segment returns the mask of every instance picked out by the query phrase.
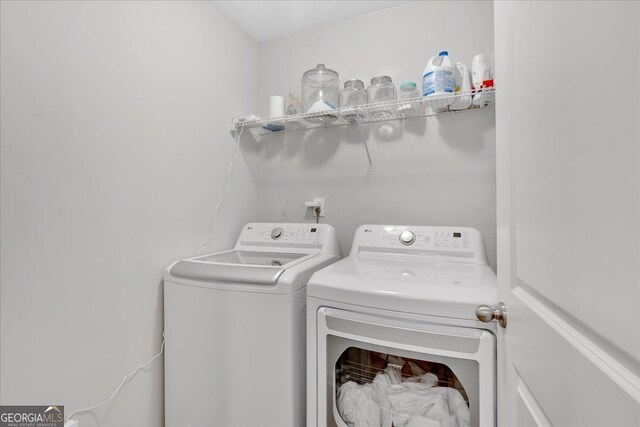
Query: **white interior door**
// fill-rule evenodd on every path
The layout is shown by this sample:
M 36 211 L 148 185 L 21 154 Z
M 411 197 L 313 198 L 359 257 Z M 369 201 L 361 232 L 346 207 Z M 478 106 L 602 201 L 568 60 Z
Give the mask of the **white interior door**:
M 499 410 L 500 426 L 640 426 L 640 46 L 640 2 L 517 2 L 495 2 L 498 183 L 498 274 L 500 298 L 507 304 L 508 324 L 499 338 Z

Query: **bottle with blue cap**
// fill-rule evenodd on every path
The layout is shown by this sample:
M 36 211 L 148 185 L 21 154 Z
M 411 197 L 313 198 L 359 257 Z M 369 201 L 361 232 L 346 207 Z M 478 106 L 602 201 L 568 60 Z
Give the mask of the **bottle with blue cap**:
M 428 96 L 438 94 L 453 93 L 456 87 L 455 78 L 454 67 L 447 51 L 441 51 L 438 56 L 433 56 L 428 62 L 423 73 L 422 82 L 422 89 L 423 96 Z

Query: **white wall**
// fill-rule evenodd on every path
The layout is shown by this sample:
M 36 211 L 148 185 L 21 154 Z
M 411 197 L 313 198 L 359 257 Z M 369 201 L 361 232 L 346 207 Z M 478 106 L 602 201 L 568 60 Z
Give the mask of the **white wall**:
M 1 332 L 0 399 L 2 404 L 64 404 L 67 412 L 107 399 L 124 374 L 159 351 L 162 328 L 162 270 L 173 260 L 194 254 L 209 227 L 210 216 L 222 188 L 234 142 L 227 130 L 227 118 L 253 109 L 256 88 L 257 44 L 210 4 L 201 2 L 1 2 L 1 61 Z M 163 423 L 162 358 L 127 384 L 112 404 L 80 417 L 81 425 L 116 425 L 157 426 Z M 241 155 L 234 173 L 231 196 L 221 214 L 215 248 L 232 244 L 241 224 L 254 218 L 256 185 Z
M 356 226 L 365 223 L 379 223 L 470 226 L 478 228 L 484 235 L 491 264 L 495 269 L 495 123 L 493 110 L 487 110 L 437 118 L 407 120 L 393 137 L 380 137 L 380 128 L 372 125 L 369 142 L 375 170 L 370 174 L 358 130 L 354 127 L 270 136 L 262 141 L 252 154 L 259 177 L 259 204 L 262 220 L 282 220 L 287 198 L 289 202 L 288 219 L 293 220 L 311 220 L 302 203 L 315 196 L 327 197 L 326 221 L 337 228 L 343 253 L 347 254 Z M 447 49 L 453 59 L 470 63 L 474 53 L 493 54 L 493 3 L 475 2 L 421 2 L 322 26 L 260 45 L 259 115 L 267 116 L 269 95 L 300 94 L 300 80 L 302 73 L 320 63 L 339 72 L 342 80 L 358 78 L 368 83 L 372 76 L 389 74 L 397 85 L 406 81 L 420 82 L 423 69 L 429 57 Z M 288 191 L 286 162 L 283 146 L 288 137 L 291 183 Z

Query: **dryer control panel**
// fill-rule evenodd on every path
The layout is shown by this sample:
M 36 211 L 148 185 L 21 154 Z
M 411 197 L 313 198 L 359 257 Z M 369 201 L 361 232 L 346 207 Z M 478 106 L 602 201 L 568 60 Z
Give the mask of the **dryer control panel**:
M 275 247 L 296 245 L 300 244 L 305 245 L 316 245 L 323 246 L 333 239 L 335 239 L 335 233 L 334 228 L 327 224 L 293 223 L 250 223 L 244 226 L 238 240 L 238 245 L 248 245 L 257 244 L 261 246 L 267 245 Z
M 386 252 L 413 255 L 438 256 L 442 258 L 450 258 L 451 260 L 472 262 L 486 265 L 486 256 L 482 236 L 478 230 L 468 227 L 446 227 L 412 226 L 365 225 L 358 228 L 355 235 L 351 253 L 352 256 L 362 251 L 377 252 Z

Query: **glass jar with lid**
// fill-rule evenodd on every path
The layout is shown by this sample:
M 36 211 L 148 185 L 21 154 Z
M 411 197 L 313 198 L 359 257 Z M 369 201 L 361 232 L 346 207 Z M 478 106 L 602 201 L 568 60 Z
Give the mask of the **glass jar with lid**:
M 303 111 L 307 112 L 311 109 L 314 111 L 323 111 L 337 108 L 339 105 L 339 76 L 337 72 L 326 68 L 324 64 L 318 64 L 315 68 L 304 73 L 302 80 L 302 103 Z
M 392 82 L 391 77 L 387 76 L 379 76 L 371 79 L 371 83 L 368 89 L 368 103 L 376 103 L 395 100 L 397 95 L 395 86 Z
M 420 91 L 419 91 L 415 82 L 406 82 L 400 85 L 399 99 L 403 99 L 416 98 L 421 96 Z
M 397 107 L 400 114 L 404 116 L 412 116 L 421 115 L 424 109 L 423 105 L 420 101 L 415 99 L 421 97 L 421 94 L 417 87 L 417 84 L 414 82 L 406 82 L 400 85 L 400 89 L 398 97 L 401 100 L 405 99 L 410 100 L 412 99 L 414 101 L 401 104 Z
M 340 107 L 350 107 L 367 103 L 367 92 L 362 81 L 357 79 L 351 79 L 344 82 L 344 89 L 340 93 Z

